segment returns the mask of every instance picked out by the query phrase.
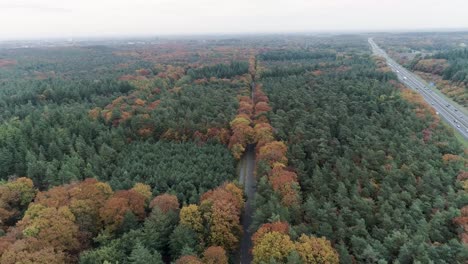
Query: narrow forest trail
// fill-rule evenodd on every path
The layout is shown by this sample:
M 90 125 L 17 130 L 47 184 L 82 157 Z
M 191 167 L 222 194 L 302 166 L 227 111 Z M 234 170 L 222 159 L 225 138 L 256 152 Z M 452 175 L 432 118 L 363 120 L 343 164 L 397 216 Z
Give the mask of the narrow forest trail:
M 255 159 L 255 145 L 249 145 L 246 150 L 239 164 L 239 181 L 244 187 L 244 191 L 246 195 L 245 209 L 243 214 L 242 221 L 243 234 L 240 247 L 240 253 L 239 260 L 241 264 L 249 264 L 252 260 L 252 255 L 249 253 L 252 246 L 251 236 L 253 236 L 249 230 L 249 228 L 252 222 L 253 209 L 253 205 L 252 205 L 256 190 L 256 182 L 254 177 Z

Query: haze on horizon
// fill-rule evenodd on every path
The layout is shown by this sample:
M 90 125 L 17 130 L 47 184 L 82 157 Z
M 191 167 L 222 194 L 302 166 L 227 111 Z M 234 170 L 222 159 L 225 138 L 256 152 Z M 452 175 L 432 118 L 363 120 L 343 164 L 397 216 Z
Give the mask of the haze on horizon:
M 58 0 L 0 0 L 0 40 L 51 38 L 99 37 L 122 36 L 153 35 L 232 33 L 320 32 L 335 31 L 384 31 L 395 30 L 404 31 L 438 29 L 468 29 L 468 17 L 465 12 L 468 8 L 468 0 L 449 0 L 445 1 L 429 0 L 278 0 L 134 0 L 82 0 L 78 1 Z

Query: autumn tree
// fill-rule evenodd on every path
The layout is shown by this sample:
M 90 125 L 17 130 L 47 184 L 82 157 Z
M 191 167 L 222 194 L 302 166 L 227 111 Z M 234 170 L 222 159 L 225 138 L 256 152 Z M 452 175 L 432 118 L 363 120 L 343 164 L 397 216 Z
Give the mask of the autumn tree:
M 264 234 L 258 239 L 254 245 L 252 251 L 253 259 L 253 263 L 270 263 L 271 261 L 275 261 L 279 263 L 286 263 L 288 255 L 294 250 L 294 244 L 290 239 L 289 235 L 285 234 L 275 231 Z
M 228 259 L 226 255 L 226 252 L 222 247 L 218 246 L 211 246 L 206 249 L 203 254 L 203 262 L 206 264 L 226 264 L 228 263 Z
M 18 240 L 3 253 L 0 257 L 0 263 L 5 264 L 29 263 L 48 264 L 60 264 L 65 263 L 69 260 L 63 252 L 55 249 L 51 246 L 46 246 L 39 240 L 35 238 L 28 238 L 26 239 Z
M 21 214 L 27 207 L 34 197 L 36 193 L 33 183 L 29 178 L 22 177 L 2 184 L 0 182 L 0 229 L 6 229 L 7 226 L 13 225 L 15 221 L 19 218 Z
M 254 244 L 261 240 L 264 235 L 273 231 L 278 232 L 282 234 L 288 234 L 289 232 L 289 224 L 286 222 L 275 222 L 271 223 L 266 223 L 260 226 L 257 230 L 252 237 L 252 241 Z
M 238 114 L 230 123 L 232 133 L 231 137 L 229 141 L 229 147 L 233 154 L 236 159 L 240 159 L 240 158 L 244 152 L 247 145 L 254 143 L 255 139 L 255 132 L 252 126 L 252 122 L 251 118 L 253 114 L 254 109 L 252 100 L 247 96 L 239 96 L 239 103 Z
M 25 237 L 30 237 L 38 239 L 45 246 L 51 246 L 57 250 L 72 252 L 80 248 L 80 243 L 78 239 L 78 227 L 75 223 L 75 217 L 68 207 L 65 206 L 57 208 L 44 206 L 39 204 L 34 204 L 27 210 L 23 219 L 18 223 L 18 227 L 22 232 Z
M 265 102 L 259 102 L 255 104 L 255 116 L 259 116 L 265 114 L 270 111 L 271 111 L 271 107 Z
M 234 157 L 238 159 L 240 158 L 247 145 L 253 143 L 255 134 L 254 130 L 251 125 L 251 119 L 247 116 L 245 114 L 241 114 L 236 117 L 230 124 L 231 125 L 232 135 L 229 142 L 229 147 L 233 153 Z
M 191 205 L 184 206 L 181 208 L 179 216 L 180 220 L 180 225 L 186 226 L 190 228 L 196 232 L 201 232 L 203 228 L 203 221 L 201 213 L 198 206 L 193 204 L 189 204 Z
M 263 146 L 258 150 L 258 154 L 257 159 L 259 160 L 263 160 L 267 162 L 271 165 L 278 162 L 286 165 L 287 161 L 286 154 L 287 150 L 287 146 L 282 142 L 278 141 L 275 141 L 268 143 Z
M 308 236 L 303 234 L 295 244 L 296 251 L 298 252 L 302 259 L 303 263 L 312 264 L 339 264 L 339 257 L 337 252 L 331 245 L 330 241 L 324 238 L 319 238 Z
M 268 143 L 273 141 L 274 139 L 273 133 L 273 129 L 269 123 L 258 123 L 254 126 L 255 140 L 257 145 L 255 147 L 260 148 Z
M 157 196 L 152 200 L 150 204 L 150 208 L 158 207 L 162 212 L 166 213 L 169 211 L 175 211 L 179 210 L 179 204 L 177 196 L 165 193 Z
M 263 88 L 262 84 L 257 84 L 255 87 L 254 92 L 254 96 L 253 96 L 255 104 L 256 104 L 260 102 L 267 103 L 267 104 L 269 103 L 269 99 L 267 95 L 264 93 L 262 88 Z
M 209 227 L 209 244 L 212 245 L 221 246 L 228 250 L 232 250 L 236 248 L 242 231 L 240 224 L 240 217 L 241 211 L 244 205 L 241 189 L 232 183 L 228 183 L 202 195 L 200 208 L 203 213 L 202 214 Z
M 186 255 L 188 256 L 183 256 L 176 260 L 175 264 L 203 264 L 203 263 L 198 257 L 191 255 Z
M 275 163 L 271 171 L 269 176 L 269 180 L 273 189 L 279 193 L 280 193 L 282 199 L 282 203 L 287 206 L 298 206 L 300 203 L 299 189 L 299 185 L 296 173 L 286 170 L 283 164 L 279 163 Z
M 119 227 L 123 220 L 127 212 L 131 212 L 141 220 L 145 217 L 145 202 L 146 198 L 141 194 L 135 191 L 131 190 L 123 190 L 115 193 L 111 198 L 107 200 L 104 206 L 100 211 L 100 217 L 104 224 L 110 231 L 115 230 Z
M 149 185 L 141 183 L 135 183 L 134 187 L 130 190 L 132 190 L 140 194 L 145 197 L 146 201 L 148 201 L 150 200 L 152 195 L 151 188 Z

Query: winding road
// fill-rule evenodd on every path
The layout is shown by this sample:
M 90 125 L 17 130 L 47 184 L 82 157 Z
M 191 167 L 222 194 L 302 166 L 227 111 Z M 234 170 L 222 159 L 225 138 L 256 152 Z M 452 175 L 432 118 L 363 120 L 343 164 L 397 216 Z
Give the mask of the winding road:
M 430 104 L 445 121 L 463 136 L 465 140 L 468 140 L 468 119 L 467 110 L 460 106 L 453 103 L 437 93 L 427 85 L 425 81 L 420 78 L 406 69 L 389 57 L 385 51 L 384 51 L 374 42 L 372 38 L 368 39 L 374 53 L 386 59 L 388 65 L 397 75 L 399 80 L 407 86 L 422 95 L 426 102 Z

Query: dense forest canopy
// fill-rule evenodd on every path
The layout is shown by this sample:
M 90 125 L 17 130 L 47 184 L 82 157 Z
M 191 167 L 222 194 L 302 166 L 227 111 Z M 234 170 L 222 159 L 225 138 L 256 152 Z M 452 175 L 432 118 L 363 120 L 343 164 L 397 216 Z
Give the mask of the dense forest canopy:
M 404 87 L 379 59 L 372 56 L 365 35 L 294 35 L 240 36 L 149 40 L 93 42 L 61 47 L 0 48 L 0 263 L 238 263 L 243 237 L 250 236 L 252 263 L 464 263 L 468 258 L 468 195 L 467 151 L 424 100 Z M 462 43 L 467 35 L 442 33 L 422 42 L 426 34 L 378 35 L 376 41 L 406 63 L 411 69 L 436 75 L 462 86 L 466 80 L 466 50 L 452 45 Z M 253 199 L 249 199 L 238 179 L 243 173 L 243 159 L 248 151 L 255 157 Z M 466 92 L 452 97 L 461 102 L 466 99 Z M 253 224 L 242 226 L 250 215 Z
M 350 57 L 349 70 L 339 73 L 326 71 L 319 75 L 303 75 L 268 77 L 261 80 L 270 99 L 273 110 L 270 116 L 277 135 L 288 144 L 290 165 L 296 169 L 303 196 L 303 215 L 296 215 L 285 207 L 278 217 L 296 225 L 297 231 L 328 237 L 339 249 L 341 259 L 353 257 L 359 262 L 373 261 L 384 262 L 442 261 L 446 263 L 458 262 L 463 258 L 464 247 L 457 240 L 457 226 L 451 221 L 458 215 L 457 210 L 463 203 L 460 196 L 455 177 L 464 167 L 463 162 L 443 162 L 443 156 L 463 153 L 459 144 L 440 124 L 432 125 L 434 117 L 429 114 L 418 117 L 414 111 L 414 107 L 403 99 L 389 81 L 396 78 L 392 75 L 375 72 L 372 60 L 355 60 Z M 267 197 L 260 196 L 257 206 L 256 221 L 261 223 L 272 217 L 271 209 L 279 205 L 269 199 L 265 190 Z M 429 128 L 430 138 L 424 136 Z

